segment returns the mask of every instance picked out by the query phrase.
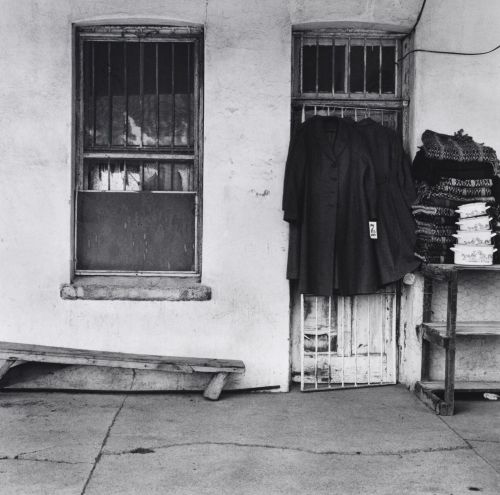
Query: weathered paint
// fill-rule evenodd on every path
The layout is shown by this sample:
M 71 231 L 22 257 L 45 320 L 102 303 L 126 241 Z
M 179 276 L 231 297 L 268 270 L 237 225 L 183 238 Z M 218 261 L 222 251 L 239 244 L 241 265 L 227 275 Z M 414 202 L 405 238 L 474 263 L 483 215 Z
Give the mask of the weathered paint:
M 289 362 L 288 284 L 284 278 L 288 231 L 281 214 L 281 191 L 289 134 L 290 96 L 290 46 L 292 25 L 364 25 L 406 31 L 412 26 L 421 3 L 410 0 L 300 0 L 186 0 L 180 3 L 172 0 L 79 0 L 27 1 L 3 0 L 0 21 L 1 63 L 0 98 L 2 177 L 1 183 L 2 225 L 0 233 L 0 308 L 2 316 L 1 338 L 5 340 L 129 352 L 157 353 L 243 359 L 248 369 L 240 387 L 279 385 L 283 391 L 288 388 Z M 59 297 L 60 286 L 71 279 L 72 171 L 72 23 L 164 23 L 193 23 L 205 26 L 205 101 L 203 283 L 212 288 L 212 301 L 199 302 L 64 301 Z M 462 127 L 476 138 L 500 149 L 497 105 L 500 89 L 494 82 L 500 75 L 499 53 L 473 58 L 415 54 L 416 79 L 411 104 L 411 141 L 413 151 L 424 128 L 448 132 Z M 496 45 L 500 5 L 490 1 L 445 1 L 428 3 L 416 33 L 416 47 L 480 51 Z M 421 300 L 421 287 L 418 281 L 404 295 L 400 379 L 411 385 L 419 368 L 419 346 L 415 331 Z
M 107 0 L 79 0 L 27 1 L 3 0 L 0 22 L 1 66 L 0 94 L 2 178 L 1 184 L 2 222 L 0 245 L 2 340 L 129 352 L 244 359 L 248 370 L 239 387 L 278 385 L 287 391 L 289 374 L 289 294 L 285 274 L 288 229 L 281 214 L 281 189 L 289 137 L 291 24 L 314 22 L 362 22 L 395 25 L 407 31 L 419 8 L 410 0 L 311 1 L 215 0 Z M 212 288 L 212 301 L 195 302 L 62 301 L 59 286 L 70 281 L 72 204 L 72 23 L 103 23 L 193 23 L 205 26 L 205 102 L 203 269 L 202 282 Z

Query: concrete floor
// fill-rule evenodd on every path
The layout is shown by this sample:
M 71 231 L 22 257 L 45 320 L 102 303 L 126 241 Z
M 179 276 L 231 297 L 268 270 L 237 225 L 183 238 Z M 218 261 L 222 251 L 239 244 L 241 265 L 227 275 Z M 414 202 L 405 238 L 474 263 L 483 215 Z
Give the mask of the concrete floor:
M 500 491 L 500 402 L 476 401 L 458 402 L 456 416 L 446 418 L 436 416 L 402 386 L 303 394 L 296 391 L 286 394 L 256 393 L 226 393 L 219 402 L 206 402 L 199 394 L 130 395 L 23 392 L 0 393 L 0 494 L 106 494 L 232 494 L 341 494 L 468 494 L 474 492 L 499 495 Z

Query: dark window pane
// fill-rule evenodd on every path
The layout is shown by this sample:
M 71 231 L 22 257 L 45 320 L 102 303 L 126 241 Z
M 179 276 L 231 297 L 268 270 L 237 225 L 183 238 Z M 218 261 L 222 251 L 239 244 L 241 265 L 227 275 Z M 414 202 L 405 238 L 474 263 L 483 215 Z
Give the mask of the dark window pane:
M 140 43 L 127 43 L 127 97 L 128 111 L 127 134 L 127 145 L 141 145 L 141 131 L 142 117 L 140 95 Z
M 84 146 L 87 148 L 93 145 L 94 108 L 93 91 L 93 82 L 92 84 L 93 77 L 92 54 L 92 42 L 84 42 L 83 47 L 83 69 L 84 73 L 83 84 L 84 112 Z
M 157 107 L 156 84 L 156 43 L 143 43 L 143 65 L 144 71 L 143 75 L 144 87 L 143 104 L 144 106 L 143 115 L 142 142 L 144 146 L 156 146 L 157 140 Z
M 379 68 L 380 50 L 379 46 L 366 46 L 366 92 L 379 93 Z
M 345 92 L 345 54 L 346 48 L 344 44 L 339 46 L 335 46 L 335 68 L 334 66 L 335 74 L 335 92 Z
M 382 47 L 382 93 L 394 93 L 395 89 L 395 47 Z
M 303 56 L 302 79 L 302 88 L 303 92 L 316 92 L 316 46 L 309 46 L 305 45 L 307 46 L 303 46 Z
M 173 190 L 180 191 L 192 191 L 193 189 L 192 182 L 193 184 L 192 172 L 192 168 L 191 164 L 187 163 L 176 163 L 173 168 Z
M 125 186 L 125 190 L 130 191 L 141 191 L 141 172 L 140 161 L 136 160 L 127 160 L 126 163 Z
M 101 193 L 78 192 L 77 221 L 77 269 L 84 270 L 168 271 L 194 271 L 195 251 L 195 194 L 133 194 L 125 192 Z
M 173 173 L 172 175 L 173 163 L 160 163 L 159 168 L 158 186 L 158 190 L 167 191 L 173 190 Z
M 124 43 L 119 42 L 111 43 L 111 86 L 112 122 L 112 145 L 123 145 L 125 142 L 125 114 L 124 71 Z
M 154 190 L 158 190 L 158 162 L 152 161 L 145 161 L 143 165 L 144 169 L 143 174 L 143 190 L 147 190 L 149 191 Z
M 189 92 L 191 84 L 190 83 L 191 70 L 190 63 L 190 52 L 188 43 L 175 43 L 174 68 L 174 80 L 175 102 L 175 123 L 174 144 L 177 146 L 188 146 L 188 139 L 191 109 L 190 106 L 191 97 Z
M 175 93 L 188 93 L 190 84 L 189 85 L 189 81 L 188 72 L 190 72 L 189 67 L 189 45 L 186 43 L 175 43 L 175 55 L 174 78 Z
M 331 92 L 332 88 L 332 46 L 319 45 L 318 74 L 318 88 L 319 92 Z
M 162 147 L 171 145 L 172 139 L 173 115 L 172 110 L 172 43 L 159 43 L 158 48 L 159 89 L 159 143 Z
M 96 124 L 96 134 L 95 139 L 97 145 L 108 145 L 110 142 L 109 130 L 110 116 L 110 110 L 108 88 L 108 43 L 104 42 L 94 42 L 94 48 L 95 94 L 96 114 L 95 118 Z
M 363 46 L 351 46 L 350 57 L 350 92 L 363 92 L 364 63 Z

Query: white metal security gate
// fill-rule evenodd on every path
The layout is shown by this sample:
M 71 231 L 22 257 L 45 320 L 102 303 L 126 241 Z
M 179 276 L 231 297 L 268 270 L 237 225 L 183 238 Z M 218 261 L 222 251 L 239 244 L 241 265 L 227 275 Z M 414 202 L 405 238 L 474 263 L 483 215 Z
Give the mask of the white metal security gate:
M 396 345 L 397 295 L 396 286 L 391 287 L 370 295 L 344 297 L 300 296 L 300 313 L 301 325 L 300 348 L 301 369 L 300 380 L 302 391 L 323 389 L 346 388 L 392 384 L 396 383 L 397 350 Z

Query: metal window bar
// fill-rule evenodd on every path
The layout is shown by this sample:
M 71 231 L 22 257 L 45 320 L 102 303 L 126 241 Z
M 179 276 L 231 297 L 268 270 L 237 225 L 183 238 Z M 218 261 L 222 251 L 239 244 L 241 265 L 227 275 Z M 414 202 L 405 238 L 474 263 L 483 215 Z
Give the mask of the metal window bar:
M 127 43 L 123 43 L 124 70 L 124 96 L 125 110 L 124 133 L 124 138 L 123 147 L 126 148 L 128 141 L 128 121 L 129 119 L 128 114 L 129 110 L 128 105 L 128 83 L 127 79 L 128 77 L 127 54 Z
M 315 300 L 315 387 L 317 390 L 318 386 L 318 297 L 316 297 Z
M 93 115 L 92 113 L 93 120 L 92 133 L 93 131 L 92 143 L 94 147 L 96 144 L 96 109 L 95 86 L 95 42 L 90 43 L 92 47 L 91 51 L 92 65 L 91 72 L 92 70 L 92 97 Z
M 382 93 L 382 57 L 383 53 L 382 46 L 382 40 L 379 40 L 379 75 L 378 73 L 379 79 L 379 83 L 378 81 L 379 87 L 379 97 L 381 97 Z
M 143 147 L 144 145 L 144 43 L 139 42 L 139 83 L 140 105 L 141 128 L 140 133 L 140 146 Z
M 335 45 L 336 45 L 335 41 L 335 37 L 332 37 L 331 41 L 332 53 L 332 75 L 331 73 L 332 79 L 332 97 L 335 93 Z
M 171 118 L 172 122 L 171 137 L 171 153 L 173 153 L 175 144 L 175 121 L 176 117 L 175 112 L 176 111 L 175 104 L 175 43 L 171 43 L 171 65 L 172 69 L 171 74 Z
M 354 328 L 354 338 L 353 336 L 354 344 L 354 349 L 355 355 L 354 360 L 355 364 L 354 387 L 358 387 L 358 331 L 357 308 L 357 298 L 352 298 L 351 296 L 352 312 L 351 314 L 352 318 L 351 328 Z
M 160 134 L 160 107 L 159 86 L 159 58 L 158 54 L 159 50 L 159 46 L 158 43 L 155 43 L 155 68 L 156 102 L 156 147 L 159 148 Z
M 350 83 L 351 73 L 351 65 L 350 61 L 351 55 L 351 39 L 349 36 L 347 39 L 347 52 L 345 58 L 345 66 L 346 64 L 345 73 L 345 80 L 346 78 L 345 87 L 345 91 L 347 94 L 349 99 L 351 95 Z
M 317 97 L 319 93 L 319 38 L 316 38 L 316 52 L 315 77 L 315 91 Z
M 293 106 L 294 109 L 300 108 L 300 121 L 305 122 L 308 113 L 310 112 L 314 115 L 318 115 L 318 108 L 327 112 L 327 115 L 338 115 L 343 119 L 346 111 L 352 111 L 354 115 L 354 119 L 357 120 L 360 112 L 364 117 L 369 116 L 377 120 L 377 114 L 379 117 L 379 122 L 383 125 L 387 125 L 395 130 L 398 130 L 399 117 L 402 111 L 400 107 L 388 108 L 381 105 L 346 104 L 346 102 L 341 106 L 336 102 L 320 102 L 315 103 L 295 103 Z M 387 115 L 392 115 L 393 118 L 386 119 Z
M 112 144 L 112 134 L 113 112 L 113 103 L 111 91 L 111 44 L 109 41 L 107 44 L 107 82 L 108 104 L 108 143 L 110 147 Z
M 364 38 L 363 43 L 363 96 L 366 97 L 366 93 L 367 93 L 366 89 L 367 79 L 367 53 L 366 42 L 366 38 Z

